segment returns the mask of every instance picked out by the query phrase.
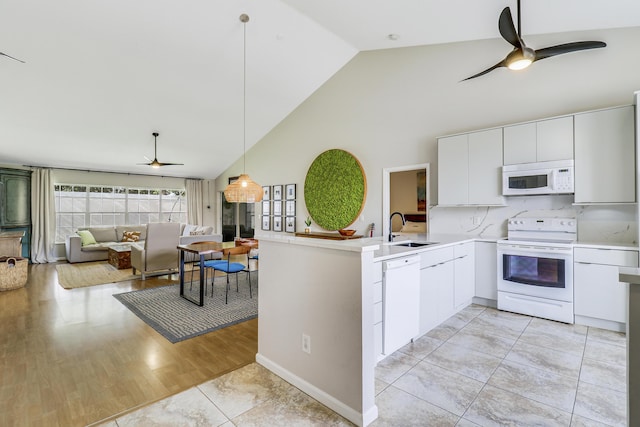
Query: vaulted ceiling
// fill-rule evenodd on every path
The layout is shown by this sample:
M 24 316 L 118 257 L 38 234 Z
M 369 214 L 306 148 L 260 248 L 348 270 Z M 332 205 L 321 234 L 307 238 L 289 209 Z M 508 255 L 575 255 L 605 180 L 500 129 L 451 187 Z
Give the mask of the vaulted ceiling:
M 502 7 L 511 6 L 515 17 L 516 0 L 182 0 L 109 0 L 1 0 L 0 5 L 0 51 L 26 62 L 22 63 L 0 56 L 0 163 L 177 176 L 215 178 L 243 154 L 243 29 L 238 17 L 244 12 L 251 16 L 246 28 L 246 149 L 250 148 L 360 51 L 498 38 L 497 20 Z M 633 0 L 586 2 L 582 0 L 522 0 L 522 35 L 529 35 L 640 26 L 640 2 Z M 158 161 L 185 163 L 156 169 L 139 164 L 154 158 L 153 132 L 159 132 L 157 152 Z M 490 58 L 476 69 L 460 70 L 453 78 L 467 77 L 502 58 Z

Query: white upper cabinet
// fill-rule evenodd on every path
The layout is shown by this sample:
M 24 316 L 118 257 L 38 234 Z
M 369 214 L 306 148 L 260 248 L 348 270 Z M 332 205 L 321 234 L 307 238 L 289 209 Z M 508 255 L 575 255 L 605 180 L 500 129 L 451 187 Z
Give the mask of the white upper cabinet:
M 504 199 L 502 195 L 502 179 L 501 175 L 502 159 L 502 129 L 493 129 L 443 138 L 438 138 L 438 205 L 481 205 L 485 206 L 496 205 L 504 205 Z
M 632 203 L 636 201 L 634 130 L 634 106 L 626 106 L 575 115 L 575 203 Z
M 454 136 L 441 138 L 438 141 L 438 203 L 442 205 L 449 205 L 468 204 L 469 157 L 468 146 L 468 134 Z
M 574 155 L 574 143 L 573 116 L 569 116 L 510 126 L 503 127 L 504 137 L 504 164 L 506 165 L 535 162 L 572 159 Z

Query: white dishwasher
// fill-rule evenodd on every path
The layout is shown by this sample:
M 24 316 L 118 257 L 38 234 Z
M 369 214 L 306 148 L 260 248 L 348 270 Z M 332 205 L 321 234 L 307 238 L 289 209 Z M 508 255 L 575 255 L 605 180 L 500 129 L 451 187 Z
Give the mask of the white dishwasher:
M 383 354 L 389 355 L 408 343 L 419 334 L 420 269 L 420 255 L 408 256 L 383 262 Z

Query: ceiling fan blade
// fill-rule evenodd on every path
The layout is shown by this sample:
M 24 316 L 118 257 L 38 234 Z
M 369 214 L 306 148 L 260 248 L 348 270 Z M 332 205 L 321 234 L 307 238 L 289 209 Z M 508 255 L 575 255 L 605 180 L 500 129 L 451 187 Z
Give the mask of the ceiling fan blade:
M 499 17 L 498 25 L 499 31 L 503 38 L 512 45 L 517 48 L 522 48 L 523 44 L 522 41 L 517 32 L 514 25 L 512 16 L 509 7 L 505 7 Z
M 183 165 L 185 164 L 179 163 L 171 163 L 157 162 L 158 166 L 164 166 L 179 165 Z
M 26 62 L 21 60 L 6 54 L 2 52 L 0 52 L 0 53 L 1 56 L 5 56 L 19 62 L 24 63 Z
M 502 60 L 502 61 L 483 71 L 467 78 L 462 80 L 463 81 L 469 80 L 486 74 L 498 68 L 507 66 L 506 65 L 505 60 Z
M 606 47 L 606 43 L 599 41 L 583 41 L 579 42 L 574 42 L 563 44 L 553 46 L 536 50 L 535 53 L 535 61 L 558 55 L 583 50 Z

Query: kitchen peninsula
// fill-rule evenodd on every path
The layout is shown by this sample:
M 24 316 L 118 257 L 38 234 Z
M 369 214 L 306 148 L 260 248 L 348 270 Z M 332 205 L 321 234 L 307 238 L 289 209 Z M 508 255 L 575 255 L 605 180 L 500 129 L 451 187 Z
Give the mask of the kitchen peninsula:
M 261 246 L 258 353 L 256 361 L 351 421 L 358 425 L 367 425 L 378 416 L 375 401 L 374 369 L 377 362 L 376 341 L 374 333 L 375 267 L 385 260 L 424 253 L 475 240 L 458 236 L 420 236 L 414 240 L 427 240 L 439 243 L 421 247 L 389 246 L 380 237 L 339 241 L 299 237 L 274 233 L 265 233 L 258 236 Z

